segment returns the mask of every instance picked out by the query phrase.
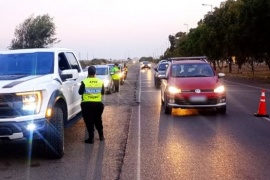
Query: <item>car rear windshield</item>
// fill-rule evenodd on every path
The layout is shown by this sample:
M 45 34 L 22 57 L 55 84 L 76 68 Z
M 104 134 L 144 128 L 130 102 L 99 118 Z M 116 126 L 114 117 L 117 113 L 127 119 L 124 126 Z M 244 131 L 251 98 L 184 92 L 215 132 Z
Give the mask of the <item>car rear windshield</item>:
M 209 77 L 214 76 L 214 72 L 210 65 L 208 64 L 201 63 L 199 64 L 173 64 L 171 67 L 172 73 L 172 77 Z
M 108 73 L 107 68 L 104 67 L 104 68 L 99 67 L 98 69 L 96 66 L 96 75 L 107 75 Z
M 7 54 L 0 54 L 0 75 L 43 75 L 53 73 L 54 61 L 54 53 L 52 52 L 37 52 L 33 53 L 27 53 Z
M 168 65 L 168 63 L 163 63 L 159 65 L 158 70 L 159 71 L 165 71 Z
M 149 62 L 148 61 L 144 61 L 143 64 L 149 64 Z

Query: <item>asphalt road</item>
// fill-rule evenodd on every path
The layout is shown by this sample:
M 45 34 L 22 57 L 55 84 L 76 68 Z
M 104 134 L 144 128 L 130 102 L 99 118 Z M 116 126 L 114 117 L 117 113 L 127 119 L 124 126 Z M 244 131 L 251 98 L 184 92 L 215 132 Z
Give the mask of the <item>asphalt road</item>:
M 173 109 L 173 115 L 165 115 L 160 100 L 160 90 L 155 90 L 153 82 L 153 70 L 146 70 L 140 72 L 138 87 L 138 99 L 140 102 L 139 106 L 135 108 L 137 112 L 131 119 L 130 133 L 128 141 L 121 179 L 141 179 L 145 180 L 156 179 L 165 179 L 176 180 L 183 179 L 202 180 L 219 179 L 230 180 L 241 179 L 245 180 L 250 179 L 269 179 L 270 175 L 270 119 L 255 117 L 253 113 L 257 112 L 262 88 L 266 88 L 266 104 L 270 103 L 270 93 L 269 85 L 259 84 L 261 83 L 240 80 L 224 79 L 227 91 L 227 111 L 226 115 L 217 114 L 213 111 L 208 110 L 200 111 L 188 109 L 188 110 Z M 270 113 L 269 105 L 266 112 Z
M 90 180 L 95 179 L 115 180 L 114 179 L 133 180 L 194 179 L 224 179 L 228 180 L 243 179 L 269 179 L 270 175 L 270 118 L 259 118 L 252 115 L 257 111 L 262 88 L 266 88 L 266 104 L 270 104 L 270 86 L 254 82 L 224 78 L 227 91 L 227 111 L 226 115 L 217 114 L 213 111 L 202 111 L 173 109 L 173 115 L 165 115 L 160 102 L 160 90 L 154 89 L 153 78 L 153 70 L 140 71 L 138 64 L 130 66 L 127 81 L 120 88 L 120 92 L 104 96 L 105 108 L 103 115 L 105 142 L 99 142 L 97 134 L 94 145 L 84 144 L 83 141 L 86 137 L 84 124 L 82 120 L 78 121 L 74 126 L 65 129 L 65 154 L 63 158 L 58 160 L 49 160 L 43 157 L 38 148 L 34 146 L 32 156 L 27 145 L 15 143 L 10 144 L 0 143 L 0 179 L 41 179 Z M 270 106 L 267 106 L 267 112 L 270 113 Z

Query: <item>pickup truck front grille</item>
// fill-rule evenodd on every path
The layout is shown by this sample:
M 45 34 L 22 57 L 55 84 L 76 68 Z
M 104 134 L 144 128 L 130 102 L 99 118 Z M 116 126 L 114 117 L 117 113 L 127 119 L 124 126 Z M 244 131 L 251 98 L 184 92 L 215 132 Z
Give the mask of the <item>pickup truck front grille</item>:
M 17 96 L 14 94 L 0 94 L 0 105 L 1 103 L 12 102 L 17 101 L 21 101 L 21 97 Z
M 0 94 L 0 118 L 8 118 L 22 116 L 26 115 L 25 112 L 21 110 L 21 108 L 20 104 L 22 104 L 22 97 L 18 96 L 17 96 L 14 94 Z

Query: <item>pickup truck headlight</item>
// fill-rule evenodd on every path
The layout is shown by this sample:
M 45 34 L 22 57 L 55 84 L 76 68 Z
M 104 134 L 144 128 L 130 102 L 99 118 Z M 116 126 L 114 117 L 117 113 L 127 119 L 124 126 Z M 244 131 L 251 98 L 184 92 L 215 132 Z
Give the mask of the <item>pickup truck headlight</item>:
M 214 92 L 217 93 L 223 93 L 225 91 L 225 87 L 223 86 L 224 85 L 220 86 L 214 89 Z
M 174 94 L 181 93 L 181 89 L 179 89 L 173 86 L 169 86 L 168 88 L 168 92 L 172 94 Z
M 33 92 L 28 92 L 20 93 L 16 93 L 17 96 L 21 96 L 22 98 L 22 110 L 26 111 L 30 111 L 35 113 L 39 113 L 41 106 L 41 92 L 39 91 L 35 91 Z

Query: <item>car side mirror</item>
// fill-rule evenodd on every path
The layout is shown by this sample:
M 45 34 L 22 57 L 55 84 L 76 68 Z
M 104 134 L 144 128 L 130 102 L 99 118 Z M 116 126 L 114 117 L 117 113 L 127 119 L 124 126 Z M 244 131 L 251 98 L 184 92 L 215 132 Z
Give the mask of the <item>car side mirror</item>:
M 156 66 L 154 69 L 156 72 L 158 71 Z

